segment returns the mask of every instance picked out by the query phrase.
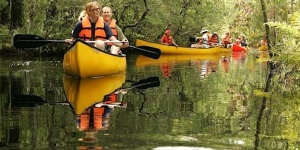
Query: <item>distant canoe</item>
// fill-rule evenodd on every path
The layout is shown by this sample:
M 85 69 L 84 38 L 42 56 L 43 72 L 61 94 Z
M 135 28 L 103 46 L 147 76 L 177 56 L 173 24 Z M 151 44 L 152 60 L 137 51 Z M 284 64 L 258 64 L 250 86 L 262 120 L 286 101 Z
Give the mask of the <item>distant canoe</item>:
M 100 76 L 107 75 L 117 74 L 126 70 L 126 56 L 114 55 L 110 53 L 106 52 L 103 51 L 97 48 L 92 45 L 80 40 L 76 40 L 74 44 L 70 47 L 64 56 L 63 66 L 65 74 L 71 76 L 83 78 L 92 77 L 96 77 Z
M 121 87 L 124 82 L 125 84 L 126 75 L 122 74 L 119 75 L 105 76 L 98 78 L 86 78 L 82 79 L 70 77 L 68 76 L 64 76 L 63 81 L 64 90 L 67 98 L 67 101 L 72 105 L 75 114 L 80 114 L 84 112 L 84 111 L 95 104 L 103 101 L 105 95 L 107 95 L 112 93 L 117 89 Z
M 157 48 L 161 50 L 161 54 L 165 54 L 182 55 L 204 55 L 217 54 L 221 52 L 221 51 L 220 47 L 204 48 L 197 48 L 183 47 L 169 46 L 161 44 L 155 43 L 150 42 L 139 39 L 137 39 L 136 42 L 136 46 L 145 46 Z

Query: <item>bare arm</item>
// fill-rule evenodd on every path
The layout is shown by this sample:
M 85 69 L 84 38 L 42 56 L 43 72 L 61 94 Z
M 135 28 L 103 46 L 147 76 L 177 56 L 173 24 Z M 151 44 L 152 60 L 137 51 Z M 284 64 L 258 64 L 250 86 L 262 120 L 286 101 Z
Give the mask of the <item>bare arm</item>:
M 112 42 L 114 46 L 121 47 L 123 46 L 123 43 L 121 41 L 117 40 L 118 39 L 114 36 L 112 36 L 107 40 L 114 41 L 116 42 Z
M 177 48 L 178 46 L 173 39 L 172 44 L 175 45 Z
M 125 41 L 126 40 L 127 42 L 127 39 L 123 32 L 119 26 L 116 26 L 118 34 L 118 40 Z

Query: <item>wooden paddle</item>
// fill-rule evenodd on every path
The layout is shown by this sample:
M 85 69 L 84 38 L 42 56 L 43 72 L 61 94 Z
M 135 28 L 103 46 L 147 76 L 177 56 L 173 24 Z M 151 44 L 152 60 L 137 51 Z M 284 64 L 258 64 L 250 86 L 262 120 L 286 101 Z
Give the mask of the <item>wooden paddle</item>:
M 69 103 L 65 102 L 52 102 L 43 100 L 42 97 L 34 95 L 16 94 L 17 95 L 13 95 L 11 106 L 15 108 L 24 107 L 35 107 L 41 105 L 47 104 L 52 105 L 70 105 Z M 138 89 L 145 89 L 153 87 L 157 87 L 160 85 L 160 81 L 158 77 L 150 77 L 145 79 L 139 80 L 140 81 L 133 83 L 130 87 L 124 88 L 120 88 L 127 90 L 135 88 Z M 111 104 L 104 104 L 100 102 L 103 100 L 99 100 L 99 101 L 101 105 L 102 106 L 108 106 L 121 107 L 123 106 L 119 103 Z
M 13 46 L 17 48 L 36 48 L 45 45 L 49 43 L 65 43 L 65 40 L 48 40 L 36 35 L 26 34 L 15 34 L 13 38 Z M 139 51 L 140 54 L 154 59 L 158 59 L 159 58 L 161 54 L 161 50 L 160 49 L 146 46 L 142 47 L 128 46 L 131 48 Z M 90 43 L 95 43 L 95 41 L 84 41 Z M 115 41 L 104 41 L 106 43 L 113 42 Z M 119 42 L 121 41 L 116 41 Z

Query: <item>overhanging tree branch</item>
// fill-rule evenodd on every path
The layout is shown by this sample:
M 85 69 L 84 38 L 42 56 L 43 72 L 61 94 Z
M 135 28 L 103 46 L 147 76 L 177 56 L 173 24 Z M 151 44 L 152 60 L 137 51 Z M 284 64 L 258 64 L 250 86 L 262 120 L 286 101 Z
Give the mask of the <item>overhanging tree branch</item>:
M 147 7 L 147 0 L 144 0 L 145 11 L 144 11 L 142 15 L 135 23 L 123 26 L 122 30 L 124 30 L 128 28 L 136 27 L 144 20 L 150 9 Z

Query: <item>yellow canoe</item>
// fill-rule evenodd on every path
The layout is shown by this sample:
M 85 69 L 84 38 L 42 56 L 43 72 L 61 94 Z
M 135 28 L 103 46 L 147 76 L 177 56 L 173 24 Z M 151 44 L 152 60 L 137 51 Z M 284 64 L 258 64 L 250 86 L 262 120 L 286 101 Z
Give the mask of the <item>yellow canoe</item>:
M 106 52 L 100 50 L 90 44 L 87 43 L 80 40 L 76 40 L 74 44 L 70 47 L 64 56 L 63 65 L 64 71 L 66 75 L 83 78 L 100 76 L 107 75 L 117 74 L 126 70 L 126 56 L 113 55 L 113 54 Z
M 83 79 L 75 78 L 68 76 L 64 76 L 63 81 L 64 90 L 68 101 L 72 106 L 75 114 L 80 114 L 82 113 L 88 108 L 99 102 L 103 101 L 105 95 L 111 94 L 112 93 L 117 89 L 121 87 L 124 82 L 125 84 L 126 76 L 127 75 L 121 74 L 117 74 L 119 75 L 105 76 L 98 78 L 85 78 Z
M 159 65 L 163 63 L 172 62 L 184 62 L 194 60 L 205 60 L 218 61 L 221 59 L 221 55 L 217 54 L 213 55 L 161 55 L 160 58 L 154 61 L 153 60 L 153 59 L 140 55 L 137 57 L 136 62 L 136 66 L 139 67 L 151 65 Z
M 259 51 L 267 51 L 268 50 L 268 46 L 266 45 L 262 45 L 259 47 Z
M 228 48 L 220 47 L 220 53 L 228 53 L 232 52 L 232 48 Z
M 195 48 L 183 47 L 169 46 L 161 44 L 155 43 L 150 42 L 139 39 L 137 39 L 136 42 L 136 46 L 145 46 L 157 48 L 161 50 L 161 54 L 179 54 L 184 55 L 188 54 L 197 55 L 202 55 L 217 54 L 221 52 L 221 51 L 220 47 L 206 48 Z

